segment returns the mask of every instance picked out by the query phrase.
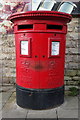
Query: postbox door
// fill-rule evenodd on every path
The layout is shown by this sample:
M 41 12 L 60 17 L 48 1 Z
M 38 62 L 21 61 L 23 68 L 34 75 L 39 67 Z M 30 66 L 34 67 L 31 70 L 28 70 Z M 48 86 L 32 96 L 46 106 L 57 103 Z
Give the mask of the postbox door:
M 65 36 L 62 36 L 62 39 L 58 33 L 57 38 L 55 37 L 57 36 L 53 36 L 52 38 L 49 37 L 53 35 L 51 34 L 47 34 L 44 36 L 45 37 L 41 39 L 40 44 L 41 48 L 40 46 L 40 63 L 42 67 L 42 69 L 40 71 L 40 88 L 46 89 L 49 88 L 55 88 L 60 86 L 63 85 L 64 81 L 63 83 L 64 77 L 64 62 L 65 46 Z
M 23 35 L 24 34 L 17 34 L 19 35 L 15 37 L 20 38 L 22 39 L 17 39 L 16 44 L 16 67 L 17 71 L 16 78 L 17 76 L 17 81 L 16 81 L 18 85 L 22 86 L 26 88 L 31 88 L 35 89 L 34 88 L 38 89 L 39 88 L 40 80 L 39 66 L 40 60 L 40 53 L 39 40 L 38 42 L 39 37 L 34 36 L 36 35 L 32 36 L 30 34 L 26 34 L 24 38 Z

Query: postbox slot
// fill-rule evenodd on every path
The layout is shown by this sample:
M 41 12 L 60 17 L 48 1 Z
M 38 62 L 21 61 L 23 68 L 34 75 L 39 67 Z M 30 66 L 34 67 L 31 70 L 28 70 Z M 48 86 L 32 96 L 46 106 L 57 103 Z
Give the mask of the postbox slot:
M 27 24 L 29 25 L 23 24 L 25 25 L 18 25 L 18 30 L 22 30 L 29 29 L 33 29 L 33 25 L 31 24 Z
M 52 31 L 52 29 L 55 30 L 53 29 L 58 30 L 62 30 L 63 28 L 63 26 L 61 25 L 47 25 L 47 29 L 51 29 Z

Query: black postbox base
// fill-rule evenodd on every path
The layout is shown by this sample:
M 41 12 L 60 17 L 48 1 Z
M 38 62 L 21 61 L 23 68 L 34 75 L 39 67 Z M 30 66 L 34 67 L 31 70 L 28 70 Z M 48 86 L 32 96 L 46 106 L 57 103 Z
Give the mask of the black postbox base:
M 49 109 L 54 108 L 60 105 L 64 102 L 64 86 L 58 88 L 52 89 L 28 89 L 21 87 L 17 85 L 16 86 L 16 97 L 17 103 L 20 107 L 29 109 L 38 110 Z

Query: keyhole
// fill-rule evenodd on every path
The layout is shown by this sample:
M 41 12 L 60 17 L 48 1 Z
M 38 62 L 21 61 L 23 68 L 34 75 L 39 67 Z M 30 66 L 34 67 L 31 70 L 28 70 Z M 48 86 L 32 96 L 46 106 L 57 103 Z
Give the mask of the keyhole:
M 38 58 L 37 54 L 36 56 L 35 54 L 35 58 Z
M 53 35 L 56 36 L 56 34 Z
M 41 56 L 44 58 L 45 58 L 45 55 Z

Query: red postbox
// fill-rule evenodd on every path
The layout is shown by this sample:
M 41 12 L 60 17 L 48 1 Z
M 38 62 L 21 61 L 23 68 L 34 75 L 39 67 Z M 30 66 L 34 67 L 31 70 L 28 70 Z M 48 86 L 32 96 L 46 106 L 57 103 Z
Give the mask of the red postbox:
M 64 73 L 65 53 L 65 48 L 66 38 L 67 28 L 67 24 L 71 19 L 71 15 L 65 13 L 50 11 L 28 11 L 30 12 L 22 13 L 17 13 L 10 16 L 10 20 L 15 23 L 14 24 L 15 41 L 16 45 L 16 88 L 17 104 L 22 107 L 24 108 L 37 109 L 46 109 L 58 106 L 64 102 Z

